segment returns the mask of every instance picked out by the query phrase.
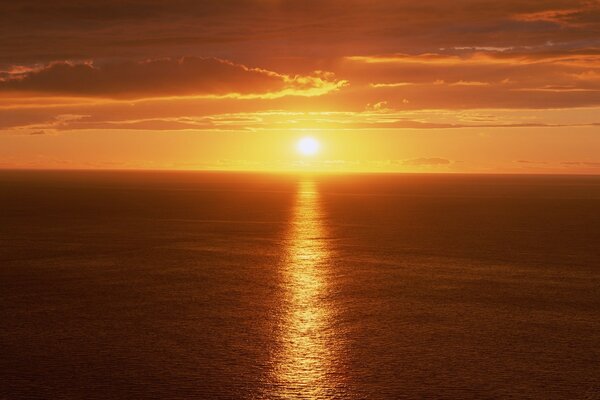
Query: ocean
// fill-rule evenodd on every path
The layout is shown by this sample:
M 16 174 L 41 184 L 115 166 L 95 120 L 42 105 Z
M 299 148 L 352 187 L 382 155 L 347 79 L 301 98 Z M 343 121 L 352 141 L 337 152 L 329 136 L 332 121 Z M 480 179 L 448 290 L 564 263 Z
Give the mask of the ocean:
M 0 178 L 0 399 L 600 399 L 600 176 L 432 175 L 325 175 L 182 172 L 1 171 Z

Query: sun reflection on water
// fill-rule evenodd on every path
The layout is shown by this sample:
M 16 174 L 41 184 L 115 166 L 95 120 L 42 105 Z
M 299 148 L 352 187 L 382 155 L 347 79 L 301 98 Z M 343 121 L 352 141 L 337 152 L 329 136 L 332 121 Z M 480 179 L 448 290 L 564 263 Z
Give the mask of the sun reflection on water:
M 295 206 L 287 240 L 287 254 L 281 270 L 285 293 L 285 303 L 281 331 L 281 346 L 275 361 L 274 381 L 275 385 L 275 397 L 317 399 L 333 396 L 337 380 L 332 378 L 336 373 L 334 366 L 335 354 L 334 332 L 332 332 L 332 312 L 328 295 L 329 282 L 328 277 L 331 255 L 319 194 L 314 181 L 300 181 Z

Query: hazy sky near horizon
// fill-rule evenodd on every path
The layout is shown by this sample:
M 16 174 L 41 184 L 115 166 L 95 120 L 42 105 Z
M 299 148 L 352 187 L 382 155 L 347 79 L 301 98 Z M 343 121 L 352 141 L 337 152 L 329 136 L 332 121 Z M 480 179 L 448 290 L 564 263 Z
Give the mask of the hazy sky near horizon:
M 0 2 L 0 168 L 135 168 L 384 171 L 600 173 L 600 0 L 395 0 L 271 0 L 167 1 L 137 0 L 115 1 L 68 0 L 44 1 L 23 0 Z M 322 153 L 306 160 L 294 152 L 294 141 L 308 134 L 322 141 Z

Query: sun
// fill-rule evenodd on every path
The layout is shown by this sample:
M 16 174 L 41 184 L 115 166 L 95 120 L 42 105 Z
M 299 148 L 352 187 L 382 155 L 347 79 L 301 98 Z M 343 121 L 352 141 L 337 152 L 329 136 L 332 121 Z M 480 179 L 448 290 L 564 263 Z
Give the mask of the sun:
M 311 137 L 304 137 L 297 142 L 297 150 L 300 154 L 308 156 L 314 155 L 318 153 L 320 149 L 320 145 L 319 141 Z

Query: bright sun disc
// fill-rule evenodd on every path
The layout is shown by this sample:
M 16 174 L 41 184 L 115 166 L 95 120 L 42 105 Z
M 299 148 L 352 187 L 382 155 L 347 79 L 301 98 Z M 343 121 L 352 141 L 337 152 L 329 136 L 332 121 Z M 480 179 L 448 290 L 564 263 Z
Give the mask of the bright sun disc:
M 297 149 L 299 153 L 307 156 L 314 155 L 319 151 L 320 147 L 320 143 L 315 139 L 311 137 L 305 137 L 298 141 L 297 145 Z

